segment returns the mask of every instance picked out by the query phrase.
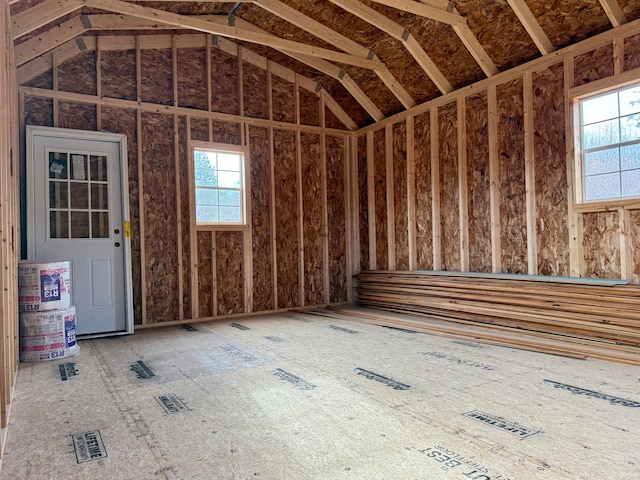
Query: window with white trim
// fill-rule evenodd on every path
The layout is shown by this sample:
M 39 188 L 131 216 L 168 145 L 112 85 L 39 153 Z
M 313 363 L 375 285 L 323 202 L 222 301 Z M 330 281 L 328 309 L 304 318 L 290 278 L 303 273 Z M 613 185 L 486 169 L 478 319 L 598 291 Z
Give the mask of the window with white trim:
M 193 162 L 195 197 L 195 217 L 197 225 L 246 225 L 246 220 L 245 204 L 244 155 L 242 151 L 225 150 L 194 147 L 193 152 Z
M 640 197 L 640 83 L 633 85 L 584 98 L 579 101 L 580 121 L 580 134 L 582 185 L 582 202 L 621 200 Z

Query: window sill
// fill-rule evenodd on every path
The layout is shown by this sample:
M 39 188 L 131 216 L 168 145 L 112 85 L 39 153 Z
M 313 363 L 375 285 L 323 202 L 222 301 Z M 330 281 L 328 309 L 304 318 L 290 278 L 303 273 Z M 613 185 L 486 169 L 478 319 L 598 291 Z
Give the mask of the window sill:
M 237 224 L 195 224 L 195 231 L 244 231 L 249 229 L 249 225 L 243 224 L 245 225 Z
M 572 209 L 574 213 L 589 213 L 613 211 L 620 210 L 618 209 L 635 210 L 640 209 L 640 198 L 632 198 L 634 199 L 614 200 L 610 200 L 594 202 L 574 203 Z

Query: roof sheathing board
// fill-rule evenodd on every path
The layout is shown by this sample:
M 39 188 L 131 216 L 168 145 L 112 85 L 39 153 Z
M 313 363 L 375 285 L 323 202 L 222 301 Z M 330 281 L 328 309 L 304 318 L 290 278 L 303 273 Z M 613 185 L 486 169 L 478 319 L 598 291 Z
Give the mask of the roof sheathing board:
M 559 49 L 596 35 L 611 28 L 611 24 L 599 1 L 595 0 L 588 1 L 582 0 L 555 0 L 551 2 L 547 0 L 525 0 L 531 11 L 555 48 Z
M 505 1 L 490 0 L 481 3 L 476 0 L 456 0 L 455 5 L 457 10 L 467 21 L 468 26 L 499 70 L 503 71 L 540 56 L 540 52 L 522 24 L 518 19 L 515 13 Z
M 627 21 L 631 21 L 640 18 L 640 3 L 636 0 L 617 0 L 622 9 Z

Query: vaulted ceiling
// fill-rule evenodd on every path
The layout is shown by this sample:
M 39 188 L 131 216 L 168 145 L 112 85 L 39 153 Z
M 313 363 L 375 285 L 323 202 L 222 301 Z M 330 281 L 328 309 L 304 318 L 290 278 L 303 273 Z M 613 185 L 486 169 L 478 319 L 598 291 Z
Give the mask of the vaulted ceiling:
M 79 36 L 203 32 L 226 38 L 275 62 L 317 82 L 360 127 L 521 64 L 640 17 L 640 0 L 269 0 L 204 2 L 200 1 L 44 0 L 10 0 L 18 69 L 28 70 L 30 64 L 48 56 Z

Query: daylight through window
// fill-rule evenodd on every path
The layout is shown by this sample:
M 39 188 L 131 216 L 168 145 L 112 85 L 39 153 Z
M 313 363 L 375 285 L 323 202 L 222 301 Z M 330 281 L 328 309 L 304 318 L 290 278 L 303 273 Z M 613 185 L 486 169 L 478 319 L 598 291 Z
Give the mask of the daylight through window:
M 194 153 L 194 170 L 196 214 L 196 224 L 227 224 L 236 225 L 245 223 L 244 206 L 244 186 L 243 175 L 244 159 L 242 153 L 201 149 L 195 148 Z
M 640 196 L 640 83 L 632 86 L 584 99 L 580 101 L 583 186 L 583 201 L 599 201 L 611 199 L 622 199 Z

